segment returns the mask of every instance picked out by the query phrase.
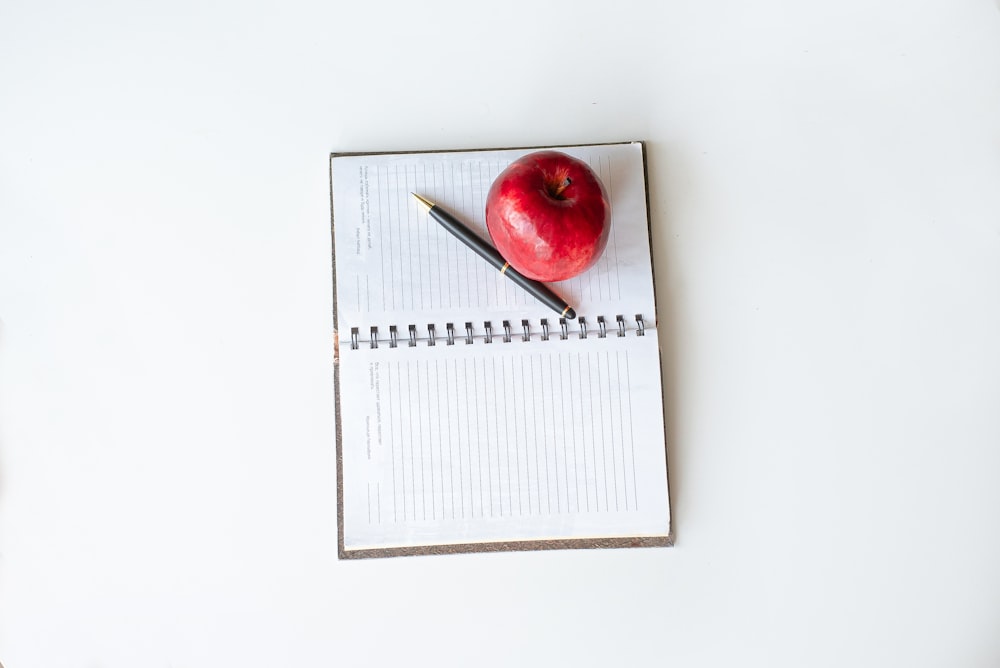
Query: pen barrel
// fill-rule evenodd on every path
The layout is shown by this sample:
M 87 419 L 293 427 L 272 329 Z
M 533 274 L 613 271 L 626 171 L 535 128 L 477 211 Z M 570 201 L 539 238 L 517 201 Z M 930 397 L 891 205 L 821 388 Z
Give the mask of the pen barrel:
M 503 273 L 508 278 L 523 288 L 537 299 L 562 315 L 571 318 L 575 317 L 572 311 L 564 301 L 543 284 L 539 282 L 528 278 L 522 275 L 510 266 Z
M 489 245 L 474 232 L 441 208 L 434 206 L 429 210 L 429 214 L 443 227 L 467 246 L 487 261 L 497 269 L 502 269 L 506 262 L 496 249 Z
M 435 205 L 429 209 L 429 214 L 443 227 L 511 280 L 540 301 L 551 308 L 562 316 L 572 319 L 576 317 L 575 312 L 565 302 L 542 283 L 526 277 L 515 270 L 500 254 L 497 250 L 483 240 L 474 232 L 445 211 Z

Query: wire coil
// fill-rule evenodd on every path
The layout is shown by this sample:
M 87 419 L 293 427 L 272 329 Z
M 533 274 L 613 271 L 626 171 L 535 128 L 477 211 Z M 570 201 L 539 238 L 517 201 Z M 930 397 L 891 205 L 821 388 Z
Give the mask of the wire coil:
M 510 343 L 516 339 L 523 343 L 533 340 L 549 341 L 551 337 L 549 320 L 544 318 L 539 320 L 539 330 L 534 330 L 529 319 L 521 319 L 520 336 L 513 336 L 513 327 L 510 320 L 501 320 L 501 342 Z M 407 324 L 406 329 L 408 334 L 407 347 L 416 347 L 419 341 L 426 342 L 426 346 L 436 346 L 439 339 L 435 323 L 429 323 L 424 327 L 419 327 L 415 324 Z M 461 341 L 470 346 L 478 339 L 487 344 L 494 343 L 494 329 L 492 321 L 484 321 L 480 333 L 473 322 L 468 321 L 464 323 L 465 334 Z M 614 317 L 616 337 L 626 337 L 630 332 L 636 336 L 645 336 L 647 326 L 641 313 L 634 317 L 635 326 L 630 329 L 626 317 L 620 314 Z M 378 349 L 380 343 L 388 343 L 389 348 L 397 348 L 399 344 L 397 325 L 390 325 L 388 329 L 388 338 L 381 338 L 379 327 L 370 326 L 369 349 Z M 587 318 L 582 316 L 576 319 L 577 329 L 574 333 L 581 339 L 586 339 L 595 334 L 595 330 L 590 327 Z M 608 338 L 608 324 L 609 318 L 596 316 L 596 338 Z M 445 325 L 445 344 L 449 346 L 456 345 L 456 325 L 448 321 Z M 566 318 L 559 317 L 558 340 L 568 340 L 571 332 Z M 350 349 L 360 348 L 360 327 L 350 327 Z M 426 337 L 418 337 L 418 331 L 426 330 Z

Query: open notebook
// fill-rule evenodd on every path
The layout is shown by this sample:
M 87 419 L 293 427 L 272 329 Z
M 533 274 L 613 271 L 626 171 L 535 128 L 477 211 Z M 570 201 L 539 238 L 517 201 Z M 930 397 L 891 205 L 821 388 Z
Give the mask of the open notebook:
M 486 238 L 484 200 L 492 181 L 509 163 L 533 149 L 387 154 L 332 154 L 330 166 L 334 253 L 335 384 L 337 408 L 338 510 L 340 558 L 485 550 L 670 545 L 671 541 L 660 366 L 649 238 L 643 145 L 639 142 L 556 148 L 588 162 L 606 185 L 612 204 L 612 227 L 607 249 L 597 265 L 577 278 L 550 285 L 580 316 L 567 322 L 508 280 L 434 222 L 409 194 L 413 191 L 433 200 Z

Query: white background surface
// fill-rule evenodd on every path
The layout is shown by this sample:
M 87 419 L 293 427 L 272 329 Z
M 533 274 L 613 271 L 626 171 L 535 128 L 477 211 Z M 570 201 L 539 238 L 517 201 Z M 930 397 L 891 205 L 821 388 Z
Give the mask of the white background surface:
M 7 667 L 431 665 L 996 666 L 1000 663 L 1000 14 L 996 0 L 408 3 L 178 1 L 140 3 L 7 0 L 0 9 L 0 661 Z M 328 152 L 593 142 L 647 139 L 677 547 L 670 549 L 530 553 L 346 562 L 336 561 Z

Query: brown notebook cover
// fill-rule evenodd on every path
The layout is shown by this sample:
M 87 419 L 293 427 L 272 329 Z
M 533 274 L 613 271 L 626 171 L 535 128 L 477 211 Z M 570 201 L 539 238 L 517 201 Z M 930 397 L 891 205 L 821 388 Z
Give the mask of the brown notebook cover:
M 673 539 L 668 490 L 644 146 L 639 142 L 572 146 L 399 153 L 335 153 L 330 156 L 339 557 L 356 558 L 464 552 L 615 547 L 669 546 Z M 579 277 L 552 285 L 580 313 L 577 321 L 564 321 L 505 279 L 426 216 L 409 193 L 416 192 L 441 205 L 486 239 L 483 205 L 490 183 L 513 159 L 540 148 L 554 148 L 588 161 L 607 189 L 612 203 L 612 233 L 602 261 Z

